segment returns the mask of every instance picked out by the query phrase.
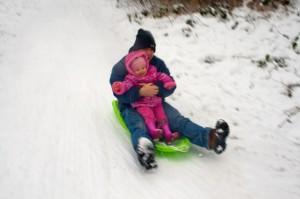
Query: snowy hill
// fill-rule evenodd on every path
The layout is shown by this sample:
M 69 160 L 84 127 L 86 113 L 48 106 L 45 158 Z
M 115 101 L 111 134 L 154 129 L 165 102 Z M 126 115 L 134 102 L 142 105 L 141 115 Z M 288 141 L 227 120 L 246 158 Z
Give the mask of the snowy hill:
M 187 199 L 244 198 L 251 199 L 284 198 L 295 199 L 300 197 L 300 86 L 300 58 L 299 51 L 300 41 L 295 38 L 300 35 L 300 6 L 277 12 L 268 17 L 245 8 L 236 10 L 230 20 L 224 22 L 214 18 L 197 15 L 157 19 L 143 18 L 140 24 L 128 22 L 126 9 L 116 8 L 115 1 L 105 0 L 54 0 L 50 1 L 24 0 L 0 1 L 0 195 L 1 199 L 108 198 L 176 198 Z M 159 169 L 146 174 L 139 166 L 129 140 L 115 119 L 111 107 L 112 95 L 108 81 L 112 67 L 127 51 L 134 41 L 136 30 L 141 27 L 150 30 L 156 39 L 158 56 L 165 60 L 178 85 L 176 92 L 167 100 L 192 120 L 205 126 L 213 126 L 218 117 L 226 119 L 232 125 L 227 151 L 221 156 L 194 146 L 191 152 L 180 158 L 158 157 Z M 184 22 L 192 17 L 196 23 L 193 29 Z M 299 46 L 293 48 L 293 41 Z

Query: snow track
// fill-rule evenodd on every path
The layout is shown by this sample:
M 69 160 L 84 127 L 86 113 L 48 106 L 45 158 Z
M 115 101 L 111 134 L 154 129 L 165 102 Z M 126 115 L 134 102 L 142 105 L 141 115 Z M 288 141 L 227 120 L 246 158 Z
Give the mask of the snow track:
M 109 187 L 111 176 L 110 168 L 112 163 L 112 158 L 121 163 L 125 162 L 113 146 L 119 140 L 114 135 L 114 125 L 110 108 L 111 94 L 108 82 L 110 68 L 114 61 L 107 56 L 107 52 L 112 49 L 114 42 L 107 23 L 102 22 L 111 16 L 101 16 L 101 11 L 93 21 L 88 19 L 97 10 L 109 5 L 97 5 L 98 7 L 83 2 L 50 2 L 43 5 L 37 5 L 38 9 L 18 23 L 16 39 L 10 42 L 11 51 L 6 54 L 1 65 L 1 159 L 5 164 L 1 168 L 1 198 L 109 198 Z M 118 52 L 117 47 L 113 51 Z M 129 149 L 124 150 L 130 153 Z

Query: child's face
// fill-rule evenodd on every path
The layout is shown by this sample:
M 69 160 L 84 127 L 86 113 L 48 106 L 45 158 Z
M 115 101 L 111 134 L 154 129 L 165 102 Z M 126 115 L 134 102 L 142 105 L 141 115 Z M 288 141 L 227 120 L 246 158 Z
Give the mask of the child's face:
M 139 77 L 142 77 L 146 75 L 147 71 L 146 62 L 144 58 L 140 57 L 136 59 L 132 62 L 131 66 L 134 74 L 135 75 Z

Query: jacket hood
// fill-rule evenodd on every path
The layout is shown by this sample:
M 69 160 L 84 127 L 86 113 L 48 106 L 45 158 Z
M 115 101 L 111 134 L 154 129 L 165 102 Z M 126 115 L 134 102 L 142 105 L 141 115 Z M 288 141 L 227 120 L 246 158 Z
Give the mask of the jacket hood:
M 143 51 L 135 51 L 128 53 L 128 54 L 125 58 L 125 65 L 128 72 L 130 74 L 134 75 L 133 71 L 131 67 L 132 62 L 136 59 L 140 57 L 144 58 L 146 62 L 146 68 L 148 71 L 149 67 L 149 63 L 148 58 L 145 52 Z

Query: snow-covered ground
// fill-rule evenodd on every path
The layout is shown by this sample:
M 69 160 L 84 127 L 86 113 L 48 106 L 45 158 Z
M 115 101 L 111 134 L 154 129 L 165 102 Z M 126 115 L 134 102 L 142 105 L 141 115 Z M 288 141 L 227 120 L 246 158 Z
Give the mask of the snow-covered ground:
M 290 98 L 286 94 L 286 86 L 290 84 L 300 84 L 300 55 L 296 53 L 300 45 L 293 51 L 292 42 L 300 33 L 300 4 L 288 12 L 282 10 L 268 17 L 243 9 L 237 10 L 229 21 L 222 22 L 216 18 L 193 16 L 196 24 L 187 38 L 181 30 L 190 27 L 184 22 L 192 16 L 172 17 L 154 20 L 150 18 L 140 20 L 142 25 L 128 22 L 126 9 L 116 8 L 116 2 L 109 0 L 9 0 L 0 0 L 0 199 L 51 199 L 74 198 L 92 199 L 101 198 L 175 198 L 188 199 L 245 198 L 249 199 L 300 198 L 300 87 L 295 87 Z M 178 158 L 158 157 L 158 170 L 148 173 L 143 171 L 138 164 L 129 140 L 115 119 L 111 107 L 112 95 L 108 81 L 113 64 L 123 56 L 134 41 L 136 30 L 141 27 L 152 31 L 157 43 L 157 55 L 165 60 L 178 85 L 176 92 L 167 100 L 192 120 L 205 126 L 213 126 L 217 118 L 225 118 L 231 125 L 232 133 L 229 138 L 227 152 L 219 156 L 198 147 L 193 147 L 190 153 Z M 258 67 L 256 61 L 264 59 L 268 53 L 272 59 L 281 58 L 288 67 L 279 67 L 275 61 L 268 62 L 265 68 Z

